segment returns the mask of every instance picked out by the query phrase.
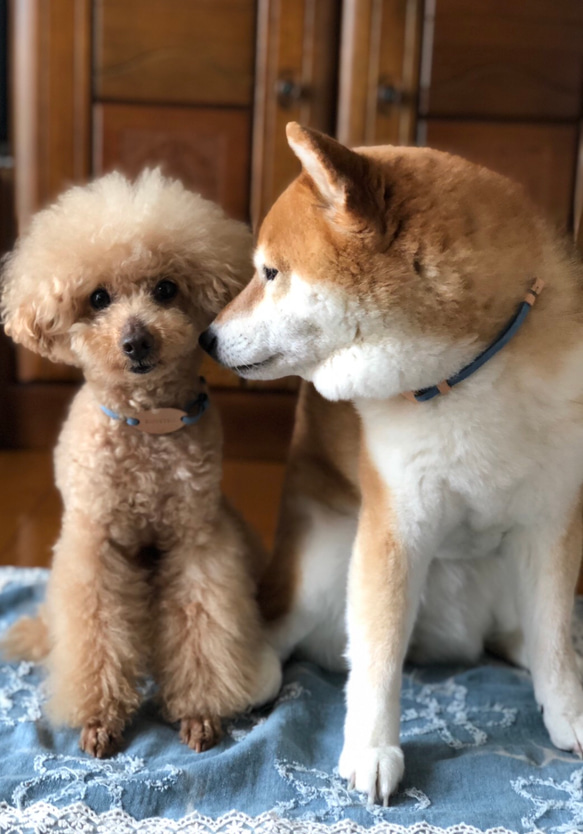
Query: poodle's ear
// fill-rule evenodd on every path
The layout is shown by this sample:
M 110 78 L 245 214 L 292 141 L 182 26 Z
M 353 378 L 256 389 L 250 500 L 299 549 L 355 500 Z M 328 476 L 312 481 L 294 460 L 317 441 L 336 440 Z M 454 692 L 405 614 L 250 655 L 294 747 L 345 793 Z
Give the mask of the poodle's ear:
M 69 347 L 69 329 L 73 321 L 71 303 L 67 304 L 63 296 L 55 287 L 36 281 L 30 269 L 28 254 L 18 243 L 16 248 L 2 259 L 0 277 L 0 320 L 4 326 L 5 332 L 17 343 L 55 362 L 59 361 L 71 364 L 74 360 Z
M 193 262 L 191 273 L 194 277 L 193 286 L 193 300 L 198 310 L 202 312 L 208 326 L 218 314 L 251 280 L 254 270 L 252 259 L 253 240 L 249 228 L 241 222 L 227 218 L 218 207 L 205 203 L 206 218 L 208 237 L 196 235 L 196 241 L 189 255 Z

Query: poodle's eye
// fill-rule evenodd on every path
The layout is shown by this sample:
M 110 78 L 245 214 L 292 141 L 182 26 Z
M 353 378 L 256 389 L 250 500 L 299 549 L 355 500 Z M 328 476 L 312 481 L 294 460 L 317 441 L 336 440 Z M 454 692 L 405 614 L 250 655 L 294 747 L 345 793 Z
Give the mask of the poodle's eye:
M 94 310 L 102 310 L 110 306 L 111 302 L 111 298 L 109 294 L 104 288 L 99 288 L 93 292 L 90 297 L 90 304 Z
M 178 292 L 178 287 L 172 280 L 165 279 L 158 282 L 158 283 L 154 289 L 153 294 L 156 301 L 161 303 L 166 302 L 174 298 Z
M 268 281 L 274 280 L 278 273 L 278 271 L 276 268 L 264 266 L 263 269 L 265 279 Z

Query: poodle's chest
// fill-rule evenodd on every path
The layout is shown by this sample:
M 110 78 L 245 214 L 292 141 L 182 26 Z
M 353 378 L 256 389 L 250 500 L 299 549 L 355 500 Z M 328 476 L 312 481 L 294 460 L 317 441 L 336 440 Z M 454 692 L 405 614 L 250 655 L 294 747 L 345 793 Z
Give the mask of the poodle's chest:
M 182 523 L 182 516 L 192 517 L 213 499 L 220 477 L 220 459 L 218 451 L 187 436 L 185 431 L 181 436 L 128 436 L 126 431 L 122 442 L 101 444 L 98 455 L 79 453 L 62 492 L 65 502 L 91 502 L 94 514 L 107 523 L 116 522 L 138 527 L 161 528 Z

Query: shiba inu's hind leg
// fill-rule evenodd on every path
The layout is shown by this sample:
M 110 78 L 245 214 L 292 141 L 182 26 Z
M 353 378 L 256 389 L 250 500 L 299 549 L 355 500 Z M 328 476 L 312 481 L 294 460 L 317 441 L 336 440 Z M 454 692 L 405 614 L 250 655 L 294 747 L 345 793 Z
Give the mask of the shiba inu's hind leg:
M 302 656 L 335 670 L 347 668 L 344 656 L 346 641 L 345 617 L 346 579 L 356 529 L 360 502 L 357 469 L 360 429 L 356 412 L 350 404 L 327 402 L 311 386 L 303 382 L 296 412 L 296 421 L 283 491 L 275 545 L 271 561 L 260 583 L 259 602 L 263 617 L 267 621 L 269 640 L 284 660 L 296 649 Z
M 582 536 L 581 503 L 577 503 L 567 530 L 553 543 L 542 529 L 531 529 L 520 543 L 517 564 L 520 581 L 519 585 L 520 603 L 528 664 L 531 671 L 536 698 L 542 709 L 544 721 L 554 746 L 583 756 L 583 690 L 580 680 L 580 667 L 571 640 L 571 622 L 574 594 L 581 558 Z

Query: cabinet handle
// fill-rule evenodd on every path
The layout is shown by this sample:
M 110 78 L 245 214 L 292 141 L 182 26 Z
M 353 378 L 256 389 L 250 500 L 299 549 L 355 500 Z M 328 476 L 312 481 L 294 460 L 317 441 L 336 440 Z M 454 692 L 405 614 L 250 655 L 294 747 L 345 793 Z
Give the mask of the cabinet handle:
M 296 105 L 301 101 L 307 98 L 307 88 L 303 86 L 290 75 L 281 75 L 277 80 L 275 86 L 275 91 L 279 105 L 284 109 L 288 109 Z
M 389 108 L 392 106 L 398 106 L 404 103 L 405 97 L 403 91 L 390 82 L 380 80 L 377 89 L 377 100 L 379 108 Z

